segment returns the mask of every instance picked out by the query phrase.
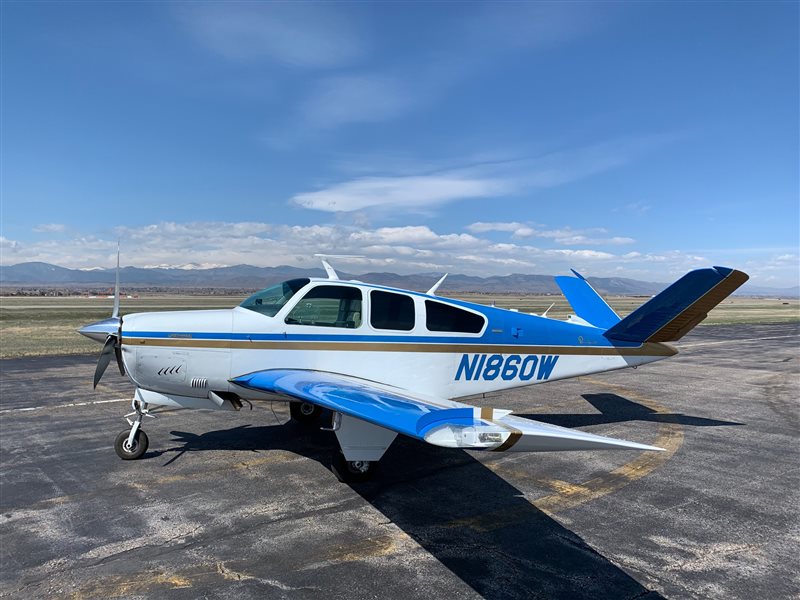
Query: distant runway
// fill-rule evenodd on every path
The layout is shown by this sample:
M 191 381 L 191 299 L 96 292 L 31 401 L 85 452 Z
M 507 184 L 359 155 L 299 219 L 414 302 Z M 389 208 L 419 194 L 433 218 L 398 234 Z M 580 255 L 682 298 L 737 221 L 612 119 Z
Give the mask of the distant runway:
M 664 447 L 663 453 L 629 451 L 499 454 L 445 450 L 400 437 L 387 453 L 374 482 L 352 487 L 338 483 L 328 468 L 336 438 L 330 433 L 304 430 L 290 423 L 286 404 L 262 404 L 237 412 L 166 411 L 144 424 L 151 446 L 142 461 L 120 461 L 112 449 L 114 438 L 122 429 L 133 387 L 110 368 L 96 393 L 90 388 L 96 356 L 0 360 L 0 598 L 52 598 L 420 598 L 788 598 L 800 595 L 797 558 L 800 554 L 800 324 L 698 327 L 678 345 L 682 354 L 653 365 L 491 395 L 480 403 L 551 423 Z

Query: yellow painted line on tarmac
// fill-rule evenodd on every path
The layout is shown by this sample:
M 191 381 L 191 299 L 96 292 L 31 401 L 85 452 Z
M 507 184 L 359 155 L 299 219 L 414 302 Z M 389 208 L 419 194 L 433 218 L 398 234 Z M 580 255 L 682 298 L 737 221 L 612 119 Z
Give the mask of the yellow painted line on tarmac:
M 675 423 L 659 423 L 656 440 L 651 444 L 663 448 L 665 452 L 644 451 L 640 456 L 616 469 L 587 481 L 577 484 L 564 483 L 563 489 L 547 496 L 537 499 L 532 502 L 537 508 L 550 515 L 596 499 L 621 489 L 631 483 L 646 476 L 670 460 L 682 445 L 684 437 L 682 427 Z M 585 378 L 588 382 L 610 390 L 621 396 L 646 406 L 656 413 L 669 413 L 670 411 L 653 400 L 619 385 L 591 378 Z
M 158 573 L 143 572 L 127 576 L 123 575 L 114 575 L 93 579 L 80 589 L 59 597 L 74 600 L 80 600 L 139 597 L 158 591 L 163 593 L 168 590 L 186 589 L 192 587 L 192 580 L 184 574 L 156 572 Z
M 409 544 L 414 544 L 410 535 L 398 528 L 397 530 L 387 534 L 371 536 L 329 545 L 309 554 L 306 558 L 305 563 L 299 570 L 317 569 L 323 567 L 346 562 L 355 562 L 398 554 L 408 549 Z
M 444 527 L 468 527 L 480 532 L 486 532 L 515 525 L 527 519 L 533 507 L 551 516 L 615 492 L 648 475 L 671 459 L 682 445 L 684 437 L 682 425 L 672 423 L 660 423 L 654 445 L 663 448 L 665 452 L 644 451 L 635 459 L 607 473 L 583 482 L 573 483 L 557 479 L 537 477 L 524 470 L 509 468 L 500 462 L 485 465 L 499 475 L 509 477 L 512 485 L 518 480 L 549 488 L 552 493 L 510 510 L 503 509 L 447 522 Z M 671 412 L 653 400 L 619 385 L 592 378 L 584 378 L 583 380 L 616 393 L 621 396 L 646 406 L 657 413 L 665 414 Z

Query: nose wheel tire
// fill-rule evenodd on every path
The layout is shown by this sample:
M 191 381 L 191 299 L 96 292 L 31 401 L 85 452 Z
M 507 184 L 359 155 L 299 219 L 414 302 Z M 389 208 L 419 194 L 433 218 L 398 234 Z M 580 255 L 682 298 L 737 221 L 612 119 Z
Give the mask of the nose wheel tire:
M 373 476 L 377 468 L 377 461 L 347 461 L 341 451 L 334 453 L 331 467 L 334 474 L 340 482 L 347 483 L 358 483 L 366 481 Z
M 322 410 L 319 406 L 308 402 L 290 402 L 290 416 L 295 421 L 302 424 L 310 424 L 316 421 L 320 417 Z
M 119 434 L 116 438 L 114 446 L 116 454 L 123 460 L 132 460 L 139 459 L 147 450 L 149 442 L 148 437 L 143 430 L 138 429 L 134 437 L 133 444 L 129 446 L 128 441 L 130 433 L 130 429 L 126 429 Z

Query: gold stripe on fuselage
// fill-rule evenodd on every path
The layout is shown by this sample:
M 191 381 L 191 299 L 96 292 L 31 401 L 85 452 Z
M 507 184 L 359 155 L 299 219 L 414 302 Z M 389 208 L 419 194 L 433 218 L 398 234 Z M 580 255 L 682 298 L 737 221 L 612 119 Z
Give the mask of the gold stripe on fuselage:
M 549 346 L 472 344 L 411 343 L 399 342 L 354 342 L 296 341 L 264 341 L 140 338 L 127 336 L 122 339 L 122 345 L 138 346 L 225 349 L 277 350 L 348 351 L 365 352 L 392 352 L 490 354 L 518 354 L 522 355 L 541 354 L 604 356 L 672 356 L 678 352 L 673 347 L 662 343 L 646 343 L 638 347 Z

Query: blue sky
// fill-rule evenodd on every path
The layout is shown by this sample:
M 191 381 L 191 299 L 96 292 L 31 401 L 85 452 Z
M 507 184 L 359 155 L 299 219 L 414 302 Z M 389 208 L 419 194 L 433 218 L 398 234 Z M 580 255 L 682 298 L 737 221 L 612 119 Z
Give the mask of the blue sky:
M 746 269 L 758 285 L 787 286 L 799 284 L 798 4 L 793 2 L 603 3 L 243 3 L 2 2 L 2 264 L 41 260 L 71 267 L 111 266 L 119 237 L 125 265 L 316 264 L 315 252 L 359 254 L 365 258 L 339 262 L 346 270 L 445 271 L 484 275 L 518 273 L 558 274 L 572 267 L 591 275 L 667 281 L 694 267 L 719 264 Z

